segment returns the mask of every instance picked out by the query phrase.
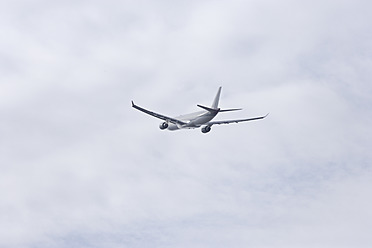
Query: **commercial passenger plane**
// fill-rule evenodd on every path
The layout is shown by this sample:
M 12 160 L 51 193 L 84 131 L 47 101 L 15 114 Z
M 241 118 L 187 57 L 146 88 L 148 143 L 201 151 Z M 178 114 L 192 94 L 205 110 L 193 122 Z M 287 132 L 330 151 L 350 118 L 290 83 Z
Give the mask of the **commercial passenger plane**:
M 157 118 L 164 120 L 164 122 L 160 123 L 159 128 L 163 130 L 166 129 L 171 130 L 186 129 L 190 129 L 202 127 L 202 133 L 207 133 L 211 130 L 211 126 L 217 124 L 226 124 L 243 122 L 248 121 L 257 120 L 265 118 L 268 114 L 264 116 L 257 117 L 251 118 L 230 120 L 218 121 L 211 121 L 218 113 L 231 111 L 242 110 L 240 109 L 222 109 L 218 108 L 219 100 L 221 92 L 221 88 L 220 86 L 211 107 L 207 107 L 200 104 L 196 105 L 204 110 L 200 111 L 189 114 L 183 115 L 176 117 L 170 117 L 150 111 L 139 106 L 134 104 L 132 100 L 132 107 L 147 114 L 151 115 Z

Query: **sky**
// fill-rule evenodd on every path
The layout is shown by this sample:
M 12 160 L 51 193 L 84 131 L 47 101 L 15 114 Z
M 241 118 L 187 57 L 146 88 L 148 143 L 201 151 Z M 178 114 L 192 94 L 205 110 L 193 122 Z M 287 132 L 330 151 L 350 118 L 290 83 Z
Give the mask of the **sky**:
M 372 210 L 372 83 L 372 2 L 361 0 L 274 1 L 270 0 L 130 1 L 106 0 L 42 1 L 0 1 L 0 248 L 36 247 L 40 248 L 137 247 L 371 247 Z M 214 126 L 209 134 L 202 134 L 200 129 L 170 132 L 158 129 L 161 121 L 131 108 L 131 100 L 148 109 L 171 116 L 197 111 L 196 104 L 210 105 L 219 86 L 223 86 L 220 102 L 222 108 L 244 108 L 237 112 L 222 113 L 215 119 L 247 118 L 271 113 L 263 120 L 238 124 Z

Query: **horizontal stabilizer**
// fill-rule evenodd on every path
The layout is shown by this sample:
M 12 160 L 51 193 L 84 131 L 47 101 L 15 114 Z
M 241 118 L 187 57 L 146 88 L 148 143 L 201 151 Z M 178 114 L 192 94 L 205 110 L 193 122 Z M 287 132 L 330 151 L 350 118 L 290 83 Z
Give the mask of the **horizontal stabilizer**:
M 236 111 L 242 110 L 242 108 L 237 108 L 235 109 L 222 109 L 218 112 L 223 112 Z
M 213 113 L 216 112 L 224 112 L 235 111 L 242 110 L 241 108 L 229 109 L 218 109 L 220 108 L 216 109 L 212 108 L 201 105 L 198 104 L 197 106 L 206 110 Z
M 201 105 L 198 104 L 197 106 L 206 110 L 212 113 L 218 112 L 219 110 L 220 109 L 215 109 L 211 108 Z

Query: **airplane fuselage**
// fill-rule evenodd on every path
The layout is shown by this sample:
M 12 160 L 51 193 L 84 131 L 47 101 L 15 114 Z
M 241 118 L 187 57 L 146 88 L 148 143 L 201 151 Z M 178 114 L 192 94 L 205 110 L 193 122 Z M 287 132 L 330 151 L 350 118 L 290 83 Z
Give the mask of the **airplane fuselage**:
M 172 131 L 180 129 L 187 129 L 198 128 L 203 125 L 206 124 L 214 118 L 217 114 L 217 111 L 216 113 L 212 113 L 207 111 L 200 111 L 192 113 L 183 115 L 175 117 L 175 118 L 183 121 L 187 123 L 186 125 L 179 125 L 171 123 L 168 123 L 168 125 L 167 129 Z

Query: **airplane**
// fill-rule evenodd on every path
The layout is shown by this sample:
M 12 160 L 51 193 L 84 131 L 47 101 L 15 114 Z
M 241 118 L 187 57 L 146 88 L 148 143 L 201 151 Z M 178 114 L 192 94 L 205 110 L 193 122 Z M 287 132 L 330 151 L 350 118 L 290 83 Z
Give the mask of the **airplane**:
M 222 87 L 219 88 L 212 104 L 210 108 L 199 104 L 196 105 L 204 110 L 176 117 L 170 117 L 160 114 L 151 111 L 143 108 L 137 105 L 132 101 L 132 107 L 140 111 L 165 121 L 159 124 L 159 128 L 162 130 L 167 129 L 172 131 L 182 129 L 192 129 L 202 127 L 201 129 L 202 133 L 207 133 L 211 131 L 212 125 L 228 124 L 263 119 L 268 115 L 250 118 L 242 119 L 228 120 L 216 121 L 212 121 L 213 117 L 214 119 L 218 113 L 223 112 L 242 110 L 241 108 L 236 109 L 220 109 L 218 106 Z

